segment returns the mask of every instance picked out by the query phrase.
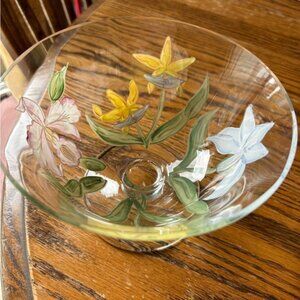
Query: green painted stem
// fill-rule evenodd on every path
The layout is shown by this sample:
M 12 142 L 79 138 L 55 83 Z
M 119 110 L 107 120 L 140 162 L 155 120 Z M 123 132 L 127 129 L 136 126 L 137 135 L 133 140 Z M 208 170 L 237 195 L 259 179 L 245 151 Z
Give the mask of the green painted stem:
M 105 148 L 97 157 L 99 159 L 100 159 L 112 149 L 116 147 L 117 146 L 109 146 Z
M 157 112 L 154 120 L 145 140 L 146 146 L 146 148 L 148 148 L 151 142 L 151 136 L 155 129 L 156 129 L 157 125 L 162 113 L 164 107 L 165 97 L 165 90 L 162 90 L 160 99 Z
M 141 126 L 137 123 L 135 123 L 135 126 L 137 130 L 139 136 L 142 140 L 144 145 L 145 145 L 145 139 Z

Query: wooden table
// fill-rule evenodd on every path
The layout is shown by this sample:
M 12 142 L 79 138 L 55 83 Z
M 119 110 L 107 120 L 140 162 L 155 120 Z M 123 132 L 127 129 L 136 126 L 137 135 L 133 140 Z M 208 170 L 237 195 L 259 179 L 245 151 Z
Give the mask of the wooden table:
M 5 199 L 3 206 L 2 238 L 3 292 L 4 299 L 32 299 L 34 294 L 38 299 L 216 299 L 295 299 L 300 297 L 299 282 L 300 267 L 297 250 L 299 254 L 299 204 L 300 156 L 298 151 L 294 164 L 286 180 L 272 198 L 264 205 L 252 214 L 235 224 L 208 235 L 187 239 L 174 248 L 157 254 L 134 254 L 115 249 L 96 236 L 51 218 L 28 203 L 23 208 L 23 203 L 10 203 L 9 199 Z M 192 23 L 212 30 L 233 38 L 255 54 L 267 64 L 281 80 L 293 101 L 297 114 L 300 114 L 300 51 L 300 2 L 290 0 L 273 1 L 269 0 L 200 0 L 164 0 L 160 1 L 132 0 L 107 0 L 102 3 L 94 6 L 88 18 L 95 20 L 102 15 L 115 16 L 131 14 L 138 15 L 164 16 Z

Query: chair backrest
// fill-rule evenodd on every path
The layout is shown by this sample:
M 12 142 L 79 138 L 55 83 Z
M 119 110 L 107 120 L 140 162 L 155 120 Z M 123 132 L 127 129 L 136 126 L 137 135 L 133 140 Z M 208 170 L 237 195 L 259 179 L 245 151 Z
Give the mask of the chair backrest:
M 19 55 L 36 42 L 49 35 L 70 25 L 82 11 L 92 4 L 93 0 L 3 0 L 2 3 L 2 8 L 1 15 L 2 19 L 1 26 L 2 35 L 4 35 L 4 40 L 9 44 L 8 46 L 15 52 L 11 54 L 13 57 Z

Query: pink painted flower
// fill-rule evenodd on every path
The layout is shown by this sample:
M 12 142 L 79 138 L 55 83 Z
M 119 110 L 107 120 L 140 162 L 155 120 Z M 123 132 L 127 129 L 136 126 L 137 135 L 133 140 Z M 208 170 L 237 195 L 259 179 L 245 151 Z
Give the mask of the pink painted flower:
M 59 136 L 62 135 L 70 137 L 75 139 L 80 140 L 80 136 L 78 131 L 74 124 L 80 119 L 80 112 L 72 99 L 66 97 L 52 104 L 46 116 L 44 114 L 40 106 L 30 99 L 24 98 L 21 99 L 22 102 L 20 106 L 26 111 L 32 120 L 32 124 L 28 126 L 27 139 L 29 145 L 42 166 L 48 169 L 58 176 L 62 176 L 62 169 L 61 164 L 57 165 L 53 152 L 57 152 L 56 153 L 61 162 L 70 166 L 75 166 L 79 164 L 80 153 L 75 144 L 71 141 Z

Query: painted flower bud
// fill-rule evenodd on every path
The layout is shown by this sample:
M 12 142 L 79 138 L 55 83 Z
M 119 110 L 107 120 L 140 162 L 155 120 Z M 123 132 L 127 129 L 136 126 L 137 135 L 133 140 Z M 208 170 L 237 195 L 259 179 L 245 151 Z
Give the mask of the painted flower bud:
M 95 157 L 82 157 L 80 160 L 80 165 L 84 168 L 95 172 L 104 170 L 106 166 L 105 165 L 102 161 Z
M 49 84 L 48 89 L 49 96 L 52 102 L 54 102 L 60 99 L 63 94 L 65 87 L 65 78 L 68 65 L 65 65 L 61 70 L 54 73 Z

